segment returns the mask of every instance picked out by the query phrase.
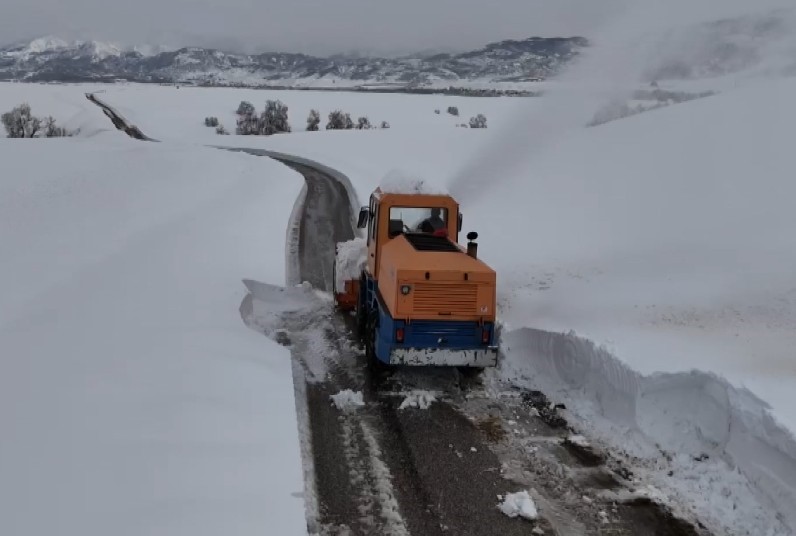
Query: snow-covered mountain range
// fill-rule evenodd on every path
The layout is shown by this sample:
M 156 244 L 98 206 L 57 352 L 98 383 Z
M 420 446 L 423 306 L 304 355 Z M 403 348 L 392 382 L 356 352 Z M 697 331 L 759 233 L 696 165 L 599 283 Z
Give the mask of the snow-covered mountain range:
M 53 36 L 22 44 L 0 47 L 0 80 L 53 81 L 107 81 L 119 79 L 143 82 L 171 82 L 222 85 L 301 85 L 315 81 L 330 85 L 337 83 L 344 85 L 389 83 L 418 87 L 437 81 L 522 81 L 547 78 L 588 44 L 584 38 L 532 38 L 491 43 L 478 50 L 454 54 L 419 55 L 396 58 L 338 56 L 320 57 L 294 53 L 241 54 L 200 47 L 187 47 L 174 50 L 164 50 L 151 47 L 125 47 L 93 41 L 68 42 Z
M 317 56 L 283 52 L 246 54 L 199 47 L 172 49 L 155 46 L 128 47 L 95 41 L 65 41 L 53 36 L 0 48 L 0 80 L 74 82 L 119 80 L 224 86 L 260 86 L 345 88 L 355 86 L 420 89 L 430 87 L 463 87 L 494 88 L 499 83 L 518 83 L 545 79 L 553 75 L 591 44 L 583 37 L 535 37 L 491 43 L 477 50 L 455 53 L 422 53 L 394 58 L 354 55 Z M 644 60 L 643 81 L 702 78 L 749 70 L 796 73 L 796 11 L 780 10 L 754 15 L 691 25 L 647 37 L 649 51 Z

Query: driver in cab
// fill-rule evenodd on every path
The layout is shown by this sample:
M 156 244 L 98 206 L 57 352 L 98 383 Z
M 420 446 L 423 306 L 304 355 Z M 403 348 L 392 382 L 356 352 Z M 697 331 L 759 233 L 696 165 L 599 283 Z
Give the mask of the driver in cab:
M 447 236 L 447 229 L 445 221 L 441 217 L 441 208 L 432 208 L 430 211 L 430 216 L 422 221 L 418 226 L 418 231 L 439 236 Z

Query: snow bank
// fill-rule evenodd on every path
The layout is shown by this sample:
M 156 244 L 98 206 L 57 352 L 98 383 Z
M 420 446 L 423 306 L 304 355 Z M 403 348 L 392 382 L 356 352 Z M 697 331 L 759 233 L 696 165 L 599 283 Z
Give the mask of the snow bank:
M 273 240 L 273 229 L 284 229 L 292 202 L 302 185 L 299 175 L 269 160 L 204 148 L 134 142 L 114 132 L 89 139 L 0 140 L 0 159 L 5 167 L 0 185 L 0 250 L 13 253 L 0 256 L 0 427 L 4 432 L 0 447 L 0 534 L 49 534 L 53 533 L 182 535 L 253 534 L 268 530 L 281 534 L 306 534 L 302 477 L 290 357 L 287 350 L 245 327 L 238 311 L 246 292 L 240 280 L 254 276 L 280 283 L 284 280 L 283 244 Z
M 337 244 L 337 253 L 335 261 L 335 290 L 342 291 L 347 280 L 358 280 L 367 263 L 367 246 L 365 238 L 355 238 L 355 239 Z
M 520 517 L 531 520 L 537 519 L 538 513 L 534 502 L 527 491 L 521 491 L 519 492 L 507 494 L 503 500 L 498 506 L 502 513 L 511 518 Z
M 508 332 L 503 339 L 505 358 L 501 365 L 501 375 L 516 384 L 543 391 L 552 399 L 564 403 L 579 427 L 605 444 L 627 454 L 631 463 L 644 465 L 655 485 L 686 508 L 695 504 L 702 519 L 723 530 L 743 528 L 751 533 L 790 534 L 789 530 L 769 513 L 772 508 L 779 512 L 788 528 L 796 526 L 796 517 L 791 507 L 796 501 L 796 442 L 790 434 L 775 423 L 769 414 L 767 405 L 748 391 L 736 388 L 715 375 L 697 372 L 644 376 L 627 367 L 606 350 L 572 334 L 560 334 L 525 328 Z M 669 455 L 670 461 L 661 460 L 661 450 Z
M 411 407 L 424 410 L 429 408 L 431 404 L 437 401 L 434 393 L 422 390 L 414 390 L 407 395 L 399 406 L 399 410 Z
M 335 406 L 341 410 L 346 410 L 364 406 L 363 394 L 360 392 L 355 392 L 349 389 L 346 389 L 334 395 L 330 395 L 330 398 Z

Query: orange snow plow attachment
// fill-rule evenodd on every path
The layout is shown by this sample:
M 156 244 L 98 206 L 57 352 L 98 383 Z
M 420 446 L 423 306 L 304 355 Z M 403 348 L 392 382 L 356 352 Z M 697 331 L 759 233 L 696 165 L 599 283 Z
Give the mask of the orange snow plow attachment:
M 338 307 L 342 310 L 347 311 L 351 311 L 356 309 L 359 292 L 359 280 L 345 280 L 343 292 L 335 292 L 335 299 Z

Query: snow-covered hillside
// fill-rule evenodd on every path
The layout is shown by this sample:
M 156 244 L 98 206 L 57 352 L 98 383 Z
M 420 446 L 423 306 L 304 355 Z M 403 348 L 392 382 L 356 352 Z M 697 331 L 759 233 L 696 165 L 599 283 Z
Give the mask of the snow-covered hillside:
M 242 278 L 284 283 L 284 246 L 269 237 L 283 235 L 292 204 L 302 185 L 300 176 L 267 159 L 198 147 L 138 143 L 114 132 L 99 132 L 108 121 L 86 100 L 86 124 L 93 113 L 96 129 L 91 137 L 50 140 L 0 140 L 0 159 L 4 167 L 0 186 L 0 355 L 0 533 L 21 535 L 64 534 L 194 535 L 205 534 L 305 533 L 304 493 L 290 357 L 285 349 L 245 327 L 238 310 L 246 293 Z
M 791 125 L 796 122 L 796 107 L 790 105 L 796 79 L 771 77 L 741 87 L 723 86 L 724 93 L 591 128 L 574 128 L 549 137 L 534 128 L 534 112 L 545 110 L 543 99 L 470 99 L 435 96 L 377 95 L 182 88 L 125 85 L 106 87 L 102 96 L 145 132 L 173 150 L 194 151 L 197 144 L 268 148 L 309 157 L 348 174 L 362 202 L 387 173 L 398 168 L 449 188 L 462 201 L 466 230 L 478 230 L 481 256 L 498 270 L 501 316 L 506 325 L 507 355 L 501 377 L 538 388 L 565 400 L 577 423 L 604 427 L 587 430 L 596 437 L 643 457 L 659 448 L 684 454 L 685 458 L 648 468 L 663 489 L 698 507 L 717 526 L 733 526 L 741 533 L 776 533 L 778 523 L 768 509 L 776 509 L 792 529 L 796 523 L 787 507 L 796 495 L 796 450 L 791 433 L 796 430 L 794 348 L 796 328 L 796 241 L 791 231 L 796 225 L 790 201 L 796 192 L 790 173 L 796 164 L 789 144 Z M 294 133 L 267 137 L 218 136 L 201 123 L 206 116 L 216 116 L 232 131 L 237 103 L 248 99 L 260 110 L 265 99 L 279 98 L 289 106 Z M 34 109 L 63 106 L 63 121 L 80 121 L 83 93 L 97 87 L 0 84 L 0 104 L 4 110 L 26 98 Z M 309 108 L 320 109 L 322 119 L 335 108 L 392 124 L 390 129 L 335 132 L 302 132 Z M 539 141 L 513 168 L 502 168 L 500 159 L 481 150 L 506 135 L 522 136 L 530 129 Z M 471 162 L 490 161 L 474 189 L 462 189 L 460 180 Z M 455 126 L 479 112 L 490 119 L 486 130 L 463 129 Z M 550 333 L 572 331 L 604 348 L 577 339 L 556 339 Z M 283 230 L 288 215 L 274 212 L 272 224 Z M 444 113 L 449 104 L 460 107 L 459 119 Z M 280 202 L 285 208 L 291 205 L 296 193 L 290 190 Z M 791 430 L 789 434 L 770 420 L 767 403 L 777 421 Z M 231 179 L 231 174 L 211 167 L 219 177 Z M 716 374 L 685 374 L 694 369 Z M 641 377 L 663 371 L 674 375 Z M 521 131 L 517 120 L 529 122 Z

